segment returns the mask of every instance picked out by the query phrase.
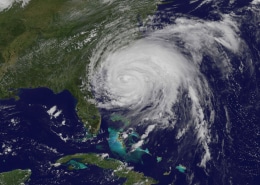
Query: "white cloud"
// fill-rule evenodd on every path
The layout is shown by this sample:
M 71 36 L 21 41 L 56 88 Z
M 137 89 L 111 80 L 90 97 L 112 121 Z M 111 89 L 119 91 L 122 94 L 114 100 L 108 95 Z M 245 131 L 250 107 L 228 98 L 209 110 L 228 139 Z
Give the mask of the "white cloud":
M 260 0 L 256 0 L 252 1 L 252 4 L 259 4 L 260 2 Z
M 57 106 L 54 106 L 50 108 L 47 112 L 50 116 L 52 120 L 53 117 L 56 118 L 59 116 L 61 116 L 59 115 L 63 112 L 62 111 L 57 109 Z M 65 124 L 65 122 L 62 122 L 62 124 Z
M 22 6 L 23 7 L 28 4 L 30 0 L 1 0 L 0 3 L 0 12 L 6 9 L 12 8 L 10 7 L 14 4 L 12 3 L 18 2 L 23 4 L 21 4 Z

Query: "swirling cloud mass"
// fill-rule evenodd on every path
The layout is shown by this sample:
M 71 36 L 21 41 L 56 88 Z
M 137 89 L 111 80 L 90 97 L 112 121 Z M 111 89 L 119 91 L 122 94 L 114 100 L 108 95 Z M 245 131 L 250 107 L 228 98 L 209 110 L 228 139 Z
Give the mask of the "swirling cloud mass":
M 163 114 L 173 115 L 172 108 L 173 104 L 176 102 L 179 88 L 192 88 L 193 78 L 196 77 L 196 70 L 192 63 L 190 63 L 177 51 L 161 41 L 156 41 L 149 39 L 144 39 L 135 43 L 130 46 L 125 47 L 110 55 L 107 58 L 101 65 L 94 78 L 93 83 L 96 96 L 100 99 L 107 97 L 107 99 L 100 102 L 99 107 L 108 109 L 119 108 L 127 109 L 133 114 L 141 114 L 150 119 L 160 120 Z M 146 111 L 146 114 L 141 113 Z
M 191 128 L 197 136 L 198 140 L 204 148 L 204 155 L 201 159 L 200 166 L 205 166 L 210 157 L 210 151 L 208 145 L 211 141 L 210 129 L 210 125 L 214 120 L 213 95 L 206 79 L 200 69 L 203 57 L 206 56 L 212 58 L 224 78 L 227 78 L 232 69 L 229 58 L 225 56 L 225 52 L 229 52 L 235 54 L 239 52 L 242 41 L 238 38 L 236 25 L 230 16 L 223 15 L 222 21 L 203 21 L 195 19 L 179 18 L 175 20 L 175 24 L 153 32 L 144 37 L 137 40 L 128 40 L 127 44 L 116 46 L 112 44 L 115 40 L 108 42 L 101 42 L 104 44 L 102 52 L 97 52 L 93 54 L 89 68 L 89 77 L 91 86 L 99 108 L 113 112 L 119 112 L 132 121 L 130 127 L 135 127 L 135 125 L 155 125 L 155 129 L 174 128 L 177 121 L 183 119 L 183 115 L 173 107 L 185 106 L 185 110 L 189 110 L 186 121 L 180 126 L 178 126 L 179 130 L 175 138 L 180 139 Z M 210 110 L 210 116 L 205 116 L 205 109 Z M 189 102 L 183 105 L 183 97 Z

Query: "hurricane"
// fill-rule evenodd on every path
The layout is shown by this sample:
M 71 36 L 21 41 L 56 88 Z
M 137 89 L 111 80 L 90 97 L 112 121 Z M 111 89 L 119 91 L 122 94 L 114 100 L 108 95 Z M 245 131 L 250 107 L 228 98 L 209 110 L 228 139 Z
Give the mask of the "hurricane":
M 99 106 L 108 109 L 118 108 L 118 107 L 129 110 L 131 115 L 141 114 L 149 119 L 156 120 L 160 120 L 167 124 L 167 121 L 163 121 L 164 117 L 170 116 L 174 117 L 174 114 L 171 109 L 173 105 L 177 100 L 178 91 L 182 88 L 186 89 L 190 88 L 193 93 L 195 84 L 193 78 L 197 78 L 198 76 L 194 65 L 191 63 L 174 48 L 170 45 L 159 40 L 154 40 L 154 38 L 138 41 L 126 48 L 121 49 L 111 55 L 109 55 L 101 66 L 99 70 L 95 75 L 93 82 L 97 98 L 102 98 L 107 97 L 108 100 L 101 102 Z
M 102 56 L 98 57 L 94 54 L 90 66 L 90 73 L 89 79 L 97 102 L 97 106 L 102 109 L 117 112 L 121 112 L 126 117 L 132 120 L 130 127 L 154 125 L 153 129 L 174 129 L 177 121 L 179 122 L 178 129 L 178 133 L 174 139 L 179 139 L 191 128 L 196 135 L 199 142 L 203 147 L 205 151 L 201 159 L 200 165 L 205 166 L 206 161 L 210 159 L 210 152 L 208 145 L 211 140 L 210 127 L 214 120 L 214 105 L 213 107 L 214 96 L 207 80 L 201 70 L 201 66 L 202 60 L 205 55 L 213 59 L 216 65 L 224 78 L 228 76 L 232 71 L 230 59 L 224 55 L 227 52 L 238 54 L 241 42 L 237 34 L 237 29 L 235 23 L 229 15 L 223 15 L 223 20 L 218 22 L 208 21 L 203 21 L 195 19 L 179 18 L 175 20 L 175 25 L 166 26 L 165 28 L 151 32 L 141 38 L 134 40 L 127 40 L 128 43 L 121 46 L 112 46 L 108 41 Z M 183 113 L 177 107 L 184 107 Z M 185 100 L 185 105 L 182 100 Z

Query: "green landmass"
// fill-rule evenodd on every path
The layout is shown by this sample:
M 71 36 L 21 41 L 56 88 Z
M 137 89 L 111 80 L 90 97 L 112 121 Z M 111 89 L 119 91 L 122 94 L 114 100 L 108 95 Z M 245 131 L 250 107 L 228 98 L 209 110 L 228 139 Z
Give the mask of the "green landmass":
M 149 0 L 115 1 L 106 4 L 101 0 L 32 0 L 23 9 L 18 2 L 11 8 L 0 13 L 0 99 L 15 97 L 19 88 L 27 88 L 48 87 L 57 93 L 66 89 L 70 91 L 77 100 L 77 111 L 78 115 L 88 130 L 94 134 L 98 132 L 101 123 L 100 114 L 93 101 L 89 101 L 93 98 L 89 88 L 87 73 L 87 67 L 89 63 L 89 59 L 100 38 L 105 38 L 107 34 L 119 32 L 130 29 L 128 27 L 136 27 L 138 22 L 144 22 L 148 15 L 153 13 L 156 8 L 156 0 Z M 115 27 L 109 25 L 110 23 L 120 19 L 128 21 L 118 23 Z M 131 37 L 138 37 L 138 35 L 131 35 Z M 121 4 L 126 6 L 120 9 Z
M 128 168 L 121 161 L 110 158 L 105 158 L 100 155 L 91 153 L 88 153 L 84 154 L 76 154 L 63 157 L 59 159 L 56 163 L 62 164 L 65 165 L 73 159 L 74 160 L 78 159 L 78 162 L 83 163 L 86 165 L 94 165 L 104 169 L 108 169 L 113 170 L 114 174 L 119 177 L 122 178 L 126 178 L 124 185 L 132 185 L 136 183 L 141 183 L 145 185 L 157 184 L 158 182 L 152 178 L 150 177 L 144 176 L 144 174 L 142 173 L 136 172 Z
M 0 184 L 3 185 L 20 185 L 24 183 L 28 180 L 31 175 L 31 170 L 25 170 L 17 169 L 12 171 L 0 173 Z

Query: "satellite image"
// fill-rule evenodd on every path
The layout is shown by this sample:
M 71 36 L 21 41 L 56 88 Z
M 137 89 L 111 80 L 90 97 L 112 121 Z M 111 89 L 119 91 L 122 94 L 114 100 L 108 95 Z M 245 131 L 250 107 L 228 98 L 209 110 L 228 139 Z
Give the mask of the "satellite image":
M 196 185 L 260 185 L 260 0 L 0 0 L 0 185 Z

